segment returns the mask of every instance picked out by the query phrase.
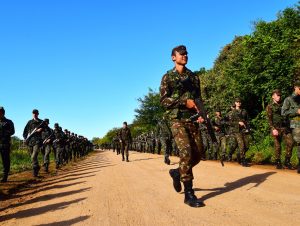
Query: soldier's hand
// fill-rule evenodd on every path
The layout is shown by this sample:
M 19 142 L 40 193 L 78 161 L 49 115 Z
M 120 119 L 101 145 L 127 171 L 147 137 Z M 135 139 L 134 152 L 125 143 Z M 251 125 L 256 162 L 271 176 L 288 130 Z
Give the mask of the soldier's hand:
M 272 135 L 274 136 L 278 136 L 279 134 L 278 130 L 274 129 L 272 131 Z
M 243 122 L 239 122 L 239 125 L 243 127 L 245 127 L 245 123 Z
M 37 132 L 41 132 L 42 130 L 42 128 L 40 128 L 35 131 Z
M 300 109 L 298 109 L 297 113 L 300 114 Z
M 192 109 L 196 109 L 198 112 L 198 110 L 194 101 L 194 100 L 191 99 L 187 99 L 186 106 L 187 108 Z
M 49 143 L 51 139 L 47 139 L 46 143 Z
M 204 121 L 204 119 L 200 116 L 199 118 L 198 116 L 197 122 L 199 123 L 203 123 Z

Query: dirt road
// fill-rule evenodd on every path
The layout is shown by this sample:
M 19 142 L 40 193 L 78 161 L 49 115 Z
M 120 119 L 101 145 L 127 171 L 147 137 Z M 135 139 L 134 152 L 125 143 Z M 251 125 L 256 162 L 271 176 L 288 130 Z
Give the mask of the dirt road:
M 172 165 L 168 166 L 163 163 L 163 156 L 131 152 L 129 163 L 121 161 L 121 157 L 112 152 L 97 151 L 95 154 L 76 164 L 70 169 L 60 170 L 56 176 L 50 177 L 16 194 L 8 200 L 1 201 L 0 225 L 20 225 L 24 226 L 31 225 L 88 225 L 92 226 L 103 225 L 190 225 L 300 225 L 300 176 L 294 171 L 280 171 L 269 168 L 256 167 L 244 168 L 234 164 L 226 164 L 223 169 L 219 162 L 204 161 L 194 168 L 194 184 L 196 195 L 204 201 L 206 206 L 202 208 L 193 209 L 183 203 L 184 195 L 177 193 L 173 190 L 171 178 L 168 173 L 169 169 L 177 166 L 178 158 L 172 157 Z

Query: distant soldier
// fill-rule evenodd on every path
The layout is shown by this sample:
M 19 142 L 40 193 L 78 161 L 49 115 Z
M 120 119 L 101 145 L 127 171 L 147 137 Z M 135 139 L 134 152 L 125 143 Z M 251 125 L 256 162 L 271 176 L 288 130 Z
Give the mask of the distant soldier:
M 226 146 L 225 127 L 225 121 L 222 116 L 221 112 L 218 108 L 215 112 L 215 116 L 212 120 L 212 123 L 214 130 L 218 143 L 213 145 L 213 151 L 214 159 L 218 158 L 217 157 L 217 153 L 221 152 L 221 157 L 224 161 L 226 157 Z
M 246 151 L 248 150 L 249 146 L 249 129 L 248 114 L 246 110 L 241 108 L 242 103 L 240 98 L 236 98 L 235 101 L 235 108 L 230 111 L 228 116 L 231 134 L 235 137 L 238 144 L 239 150 L 240 151 L 241 165 L 245 167 L 249 165 L 248 164 L 245 157 Z
M 130 130 L 127 125 L 127 122 L 123 122 L 123 128 L 121 130 L 121 141 L 122 141 L 121 145 L 122 161 L 124 161 L 125 160 L 124 155 L 126 155 L 126 162 L 129 162 L 129 146 L 132 141 L 131 133 Z
M 194 195 L 193 185 L 193 175 L 192 168 L 200 162 L 203 150 L 201 137 L 198 129 L 194 122 L 191 121 L 191 117 L 201 110 L 196 108 L 195 99 L 201 98 L 200 89 L 200 82 L 198 77 L 190 70 L 186 66 L 188 59 L 186 47 L 182 45 L 176 47 L 172 49 L 171 57 L 174 64 L 174 68 L 168 71 L 162 78 L 160 88 L 161 103 L 166 110 L 165 114 L 170 120 L 170 127 L 175 141 L 179 150 L 179 158 L 180 156 L 179 168 L 170 170 L 169 172 L 173 180 L 174 189 L 178 192 L 182 190 L 181 183 L 183 181 L 185 196 L 184 203 L 192 207 L 200 207 L 205 205 Z M 191 88 L 188 90 L 182 86 L 183 82 L 189 80 Z M 198 121 L 204 121 L 203 118 L 199 117 Z
M 32 111 L 33 117 L 33 119 L 29 120 L 24 129 L 23 133 L 23 137 L 26 141 L 27 146 L 28 144 L 30 155 L 31 153 L 31 158 L 33 170 L 33 175 L 34 177 L 38 177 L 38 175 L 40 168 L 38 160 L 38 153 L 40 152 L 43 140 L 41 134 L 43 130 L 44 126 L 44 121 L 38 118 L 39 114 L 39 112 L 36 108 Z
M 49 119 L 44 119 L 45 125 L 44 129 L 42 132 L 41 137 L 42 135 L 43 144 L 41 149 L 43 154 L 44 154 L 43 158 L 44 164 L 43 164 L 45 172 L 49 172 L 50 155 L 51 149 L 51 144 L 53 140 L 54 136 L 54 132 L 53 131 L 49 126 Z
M 270 126 L 271 132 L 274 142 L 275 153 L 276 163 L 276 168 L 278 169 L 282 169 L 281 158 L 281 143 L 282 139 L 284 139 L 286 146 L 285 160 L 284 164 L 288 169 L 292 169 L 292 164 L 291 166 L 290 160 L 292 155 L 293 143 L 293 138 L 287 121 L 285 117 L 281 115 L 281 110 L 282 106 L 281 99 L 281 92 L 279 89 L 275 89 L 272 93 L 272 102 L 266 107 L 267 117 Z
M 169 157 L 171 153 L 172 149 L 172 133 L 170 128 L 168 122 L 164 116 L 163 119 L 158 122 L 157 131 L 157 135 L 161 141 L 162 144 L 164 148 L 164 163 L 167 163 L 165 164 L 170 165 L 170 161 Z
M 3 177 L 1 181 L 2 183 L 7 182 L 8 176 L 10 169 L 10 157 L 11 141 L 11 137 L 15 132 L 14 126 L 13 122 L 5 117 L 5 110 L 4 108 L 0 106 L 0 152 L 2 160 L 3 168 Z
M 293 138 L 296 143 L 297 147 L 298 165 L 298 167 L 297 172 L 300 173 L 300 82 L 299 80 L 294 82 L 294 93 L 290 96 L 285 99 L 282 108 L 281 114 L 286 117 L 290 120 L 290 127 L 292 130 L 292 134 Z
M 66 136 L 65 135 L 58 123 L 55 123 L 54 126 L 54 139 L 53 143 L 55 147 L 56 151 L 56 169 L 60 169 L 58 168 L 63 164 L 63 160 L 64 148 Z

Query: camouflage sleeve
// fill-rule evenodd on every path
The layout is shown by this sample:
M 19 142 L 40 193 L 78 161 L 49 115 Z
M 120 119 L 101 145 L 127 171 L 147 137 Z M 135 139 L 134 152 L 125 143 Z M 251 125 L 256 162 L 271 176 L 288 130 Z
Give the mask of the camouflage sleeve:
M 30 120 L 26 125 L 23 132 L 23 138 L 26 139 L 28 135 L 29 130 L 29 126 Z
M 177 108 L 180 106 L 185 106 L 186 104 L 187 98 L 185 97 L 179 98 L 181 97 L 172 97 L 172 94 L 168 79 L 168 74 L 165 74 L 162 79 L 160 87 L 160 97 L 161 95 L 160 101 L 163 106 L 168 109 L 172 109 Z
M 15 132 L 14 123 L 10 120 L 9 123 L 10 121 L 9 125 L 10 123 L 9 134 L 11 136 L 15 134 Z
M 267 119 L 269 123 L 271 129 L 274 129 L 275 128 L 273 122 L 273 113 L 272 108 L 269 104 L 266 108 L 266 111 Z
M 288 118 L 290 117 L 294 117 L 298 115 L 297 110 L 298 112 L 298 108 L 292 104 L 292 101 L 290 97 L 287 97 L 284 101 L 281 111 L 281 115 L 282 115 Z

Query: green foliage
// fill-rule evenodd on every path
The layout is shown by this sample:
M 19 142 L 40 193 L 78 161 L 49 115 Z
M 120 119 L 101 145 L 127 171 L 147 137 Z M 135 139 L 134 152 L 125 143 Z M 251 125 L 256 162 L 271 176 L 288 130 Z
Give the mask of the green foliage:
M 158 122 L 162 117 L 164 110 L 160 104 L 160 94 L 156 92 L 155 92 L 151 89 L 149 89 L 148 94 L 143 97 L 138 99 L 140 105 L 138 109 L 135 109 L 136 115 L 135 114 L 135 119 L 133 124 L 139 126 L 140 128 L 143 127 L 147 129 L 148 130 L 153 129 Z

